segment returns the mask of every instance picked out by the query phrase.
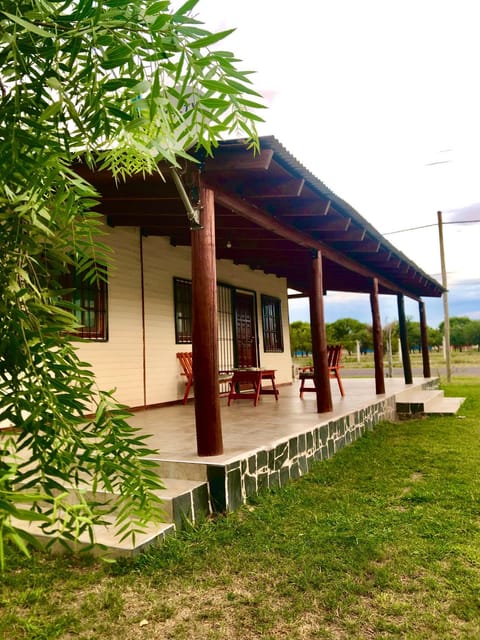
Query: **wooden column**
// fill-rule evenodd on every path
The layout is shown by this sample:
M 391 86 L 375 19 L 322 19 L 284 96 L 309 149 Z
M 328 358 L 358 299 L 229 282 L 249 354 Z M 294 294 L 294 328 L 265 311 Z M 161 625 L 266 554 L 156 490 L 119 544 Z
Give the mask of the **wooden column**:
M 404 298 L 403 294 L 398 294 L 397 297 L 399 324 L 399 333 L 401 342 L 402 362 L 403 366 L 405 383 L 411 385 L 413 381 L 408 341 L 406 320 L 404 304 Z
M 310 295 L 310 312 L 312 343 L 312 351 L 314 370 L 314 380 L 316 389 L 317 409 L 317 413 L 324 413 L 332 411 L 333 407 L 328 366 L 328 361 L 326 331 L 324 318 L 323 291 L 322 257 L 320 251 L 313 251 L 312 256 L 312 283 Z
M 425 306 L 424 302 L 420 300 L 419 303 L 419 316 L 420 320 L 421 342 L 422 355 L 423 371 L 423 376 L 426 378 L 430 378 L 431 374 L 429 354 L 428 341 L 428 330 L 426 317 Z
M 385 383 L 383 357 L 383 335 L 380 314 L 378 287 L 378 278 L 373 278 L 373 289 L 370 295 L 370 302 L 372 314 L 372 324 L 373 336 L 374 354 L 375 378 L 376 394 L 385 394 Z
M 193 316 L 192 335 L 192 357 L 195 398 L 195 418 L 198 455 L 205 456 L 219 455 L 223 453 L 223 445 L 218 380 L 218 343 L 215 233 L 214 192 L 200 184 L 199 193 L 202 229 L 191 231 L 192 247 L 192 312 Z

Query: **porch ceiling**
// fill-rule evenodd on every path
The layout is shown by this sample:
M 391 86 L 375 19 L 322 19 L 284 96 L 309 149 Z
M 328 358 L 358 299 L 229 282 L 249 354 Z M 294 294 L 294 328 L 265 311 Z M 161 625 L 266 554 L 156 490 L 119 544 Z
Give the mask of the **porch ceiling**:
M 442 296 L 442 287 L 390 243 L 351 207 L 302 166 L 273 136 L 261 137 L 261 153 L 255 156 L 246 148 L 243 140 L 223 141 L 211 157 L 201 163 L 203 181 L 215 191 L 216 243 L 217 259 L 225 259 L 286 278 L 290 288 L 309 293 L 312 249 L 322 250 L 325 290 L 371 293 L 372 277 L 379 278 L 379 293 L 403 293 L 413 298 Z M 117 185 L 106 171 L 89 172 L 84 165 L 77 170 L 98 189 L 102 197 L 99 211 L 106 216 L 110 226 L 139 226 L 145 235 L 167 236 L 174 246 L 191 245 L 191 233 L 185 209 L 167 168 L 162 168 L 163 175 L 137 176 Z

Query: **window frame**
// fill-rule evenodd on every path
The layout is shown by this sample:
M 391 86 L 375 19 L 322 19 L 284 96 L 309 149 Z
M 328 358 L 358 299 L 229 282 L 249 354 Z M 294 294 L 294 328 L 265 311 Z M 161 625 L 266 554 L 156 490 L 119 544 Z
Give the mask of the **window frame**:
M 108 294 L 108 287 L 106 276 L 106 267 L 95 265 L 99 272 L 105 276 L 95 278 L 94 281 L 90 281 L 81 273 L 76 272 L 72 266 L 62 279 L 64 288 L 69 290 L 64 297 L 72 306 L 70 310 L 80 326 L 77 330 L 71 332 L 70 335 L 89 341 L 104 342 L 108 341 L 108 317 L 109 313 Z
M 174 295 L 174 312 L 175 344 L 192 344 L 192 281 L 185 278 L 173 277 Z
M 282 306 L 281 299 L 267 294 L 261 294 L 261 305 L 263 344 L 263 351 L 266 353 L 284 353 L 284 348 L 283 326 L 282 315 Z

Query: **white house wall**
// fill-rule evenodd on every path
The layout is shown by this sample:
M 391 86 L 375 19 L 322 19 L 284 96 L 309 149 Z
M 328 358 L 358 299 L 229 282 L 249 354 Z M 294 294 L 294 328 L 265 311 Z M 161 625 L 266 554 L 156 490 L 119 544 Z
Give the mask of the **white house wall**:
M 107 342 L 87 342 L 79 344 L 79 352 L 82 359 L 92 364 L 100 389 L 116 389 L 115 397 L 121 402 L 132 407 L 169 402 L 183 398 L 185 385 L 176 356 L 177 351 L 191 350 L 191 345 L 175 344 L 174 300 L 173 277 L 191 279 L 190 247 L 172 247 L 166 238 L 152 236 L 143 238 L 141 255 L 139 229 L 117 227 L 109 230 L 109 243 L 114 251 L 114 264 L 109 273 L 108 291 L 109 307 L 109 338 Z M 260 366 L 276 369 L 276 378 L 279 384 L 291 382 L 291 365 L 286 280 L 236 265 L 225 259 L 217 263 L 218 282 L 257 293 L 257 302 Z M 284 343 L 284 353 L 264 353 L 261 319 L 261 293 L 281 299 Z M 143 286 L 144 298 L 142 311 L 142 281 L 141 262 L 143 256 Z
M 183 397 L 185 386 L 185 378 L 180 375 L 180 367 L 175 354 L 179 351 L 191 351 L 191 345 L 175 344 L 175 324 L 173 276 L 191 279 L 190 254 L 190 247 L 172 247 L 168 239 L 152 236 L 144 239 L 143 249 L 144 257 L 145 291 L 146 374 L 146 401 L 147 405 L 172 401 Z
M 108 341 L 104 342 L 91 341 L 79 343 L 79 354 L 84 361 L 91 363 L 96 374 L 98 388 L 105 390 L 116 389 L 115 397 L 121 402 L 131 406 L 139 406 L 144 404 L 143 381 L 143 352 L 142 303 L 139 234 L 136 228 L 117 228 L 109 231 L 108 240 L 101 238 L 113 248 L 114 261 L 108 272 Z

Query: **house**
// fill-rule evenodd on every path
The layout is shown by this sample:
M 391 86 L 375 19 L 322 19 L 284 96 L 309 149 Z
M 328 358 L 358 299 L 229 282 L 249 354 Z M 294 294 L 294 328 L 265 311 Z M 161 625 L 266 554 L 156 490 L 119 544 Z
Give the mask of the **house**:
M 323 298 L 328 291 L 361 292 L 370 295 L 375 348 L 375 392 L 383 393 L 382 335 L 378 303 L 379 293 L 397 296 L 401 329 L 407 335 L 403 306 L 404 296 L 417 300 L 426 345 L 425 298 L 442 296 L 442 287 L 379 234 L 374 227 L 305 168 L 272 136 L 260 138 L 260 153 L 254 154 L 241 139 L 222 142 L 211 157 L 197 156 L 198 163 L 183 163 L 182 169 L 174 173 L 165 165 L 157 175 L 132 177 L 117 185 L 106 170 L 92 172 L 80 164 L 76 170 L 96 187 L 102 196 L 99 211 L 104 217 L 107 241 L 116 256 L 105 286 L 100 292 L 78 284 L 83 307 L 84 336 L 90 339 L 79 344 L 80 358 L 91 363 L 101 388 L 116 388 L 116 399 L 132 408 L 154 407 L 181 402 L 185 388 L 176 357 L 178 351 L 193 350 L 197 446 L 199 455 L 218 455 L 223 449 L 217 374 L 219 369 L 259 367 L 275 370 L 276 385 L 291 384 L 288 306 L 288 289 L 310 298 L 318 412 L 330 411 L 332 402 L 327 372 Z M 406 384 L 412 381 L 407 348 L 403 358 Z M 424 376 L 429 377 L 428 349 L 424 349 Z M 182 185 L 189 199 L 182 198 Z

